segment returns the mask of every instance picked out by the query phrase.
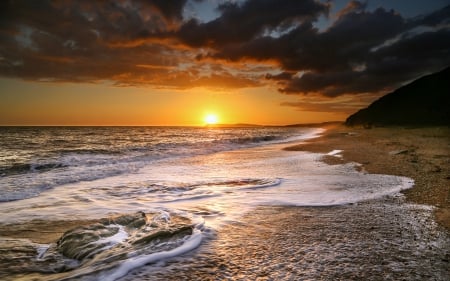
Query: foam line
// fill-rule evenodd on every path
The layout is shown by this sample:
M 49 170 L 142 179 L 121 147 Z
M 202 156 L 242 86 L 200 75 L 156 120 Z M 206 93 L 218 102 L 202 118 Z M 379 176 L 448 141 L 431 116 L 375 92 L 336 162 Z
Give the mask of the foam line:
M 148 255 L 144 255 L 131 258 L 122 263 L 116 270 L 110 273 L 100 276 L 99 280 L 112 281 L 116 280 L 124 276 L 129 272 L 134 269 L 145 265 L 151 263 L 159 261 L 165 259 L 181 255 L 192 250 L 196 248 L 201 244 L 202 239 L 202 235 L 201 230 L 195 229 L 193 234 L 179 247 L 172 250 L 154 253 Z

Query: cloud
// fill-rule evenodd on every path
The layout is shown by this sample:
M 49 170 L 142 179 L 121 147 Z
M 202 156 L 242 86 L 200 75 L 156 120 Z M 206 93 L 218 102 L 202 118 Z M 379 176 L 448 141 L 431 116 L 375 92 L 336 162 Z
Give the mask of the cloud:
M 338 17 L 341 17 L 347 14 L 354 12 L 364 11 L 367 7 L 367 1 L 365 2 L 358 1 L 354 0 L 352 0 L 340 11 L 337 13 Z
M 218 10 L 222 15 L 215 20 L 205 23 L 200 23 L 194 19 L 190 20 L 180 28 L 176 35 L 186 44 L 193 47 L 201 47 L 210 46 L 218 48 L 222 45 L 245 42 L 259 36 L 268 30 L 273 30 L 282 31 L 291 27 L 293 23 L 314 19 L 320 15 L 328 13 L 328 5 L 312 0 L 297 1 L 283 0 L 248 0 L 241 4 L 237 2 L 225 2 L 218 6 Z
M 277 80 L 280 92 L 290 94 L 320 94 L 324 96 L 333 97 L 347 94 L 378 93 L 389 91 L 405 82 L 427 73 L 439 70 L 450 64 L 449 23 L 448 7 L 434 13 L 439 16 L 431 22 L 428 16 L 416 21 L 410 21 L 394 11 L 387 11 L 381 8 L 371 11 L 366 11 L 363 4 L 353 1 L 340 13 L 338 18 L 330 28 L 321 32 L 309 23 L 305 23 L 278 38 L 264 36 L 239 45 L 227 46 L 217 50 L 212 56 L 237 62 L 242 59 L 275 60 L 280 64 L 281 70 L 290 73 L 290 78 L 286 75 L 279 77 L 268 75 L 269 80 Z M 423 28 L 425 23 L 433 28 Z
M 182 15 L 183 9 L 187 1 L 188 0 L 173 0 L 169 1 L 165 0 L 153 0 L 151 1 L 142 1 L 143 4 L 149 5 L 153 5 L 167 18 L 171 18 L 175 19 L 180 20 L 182 19 Z
M 351 5 L 358 7 L 352 9 L 346 8 L 332 26 L 327 30 L 321 32 L 310 22 L 304 22 L 298 25 L 287 33 L 277 38 L 269 36 L 261 36 L 244 42 L 221 46 L 210 52 L 209 56 L 214 58 L 232 61 L 239 61 L 244 59 L 262 61 L 277 61 L 282 71 L 291 73 L 290 80 L 279 83 L 281 92 L 305 94 L 312 92 L 321 92 L 325 95 L 330 96 L 361 91 L 380 91 L 391 85 L 380 85 L 371 81 L 368 76 L 372 68 L 376 69 L 379 65 L 379 56 L 371 51 L 373 47 L 377 46 L 407 30 L 409 26 L 397 12 L 380 9 L 370 12 L 364 11 L 364 5 L 356 5 L 354 0 Z M 367 87 L 353 84 L 356 79 L 369 83 Z M 292 73 L 304 73 L 309 73 L 300 77 Z M 415 75 L 408 75 L 409 79 Z M 374 80 L 379 79 L 375 75 Z M 353 88 L 350 84 L 356 85 Z
M 186 7 L 193 1 L 201 4 L 202 0 L 146 1 L 142 0 L 114 1 L 74 1 L 17 0 L 0 2 L 0 76 L 42 81 L 97 82 L 107 80 L 121 86 L 137 85 L 164 88 L 208 87 L 217 89 L 265 86 L 276 87 L 281 93 L 306 97 L 337 97 L 381 94 L 426 73 L 437 71 L 450 64 L 450 5 L 427 15 L 409 19 L 394 11 L 381 8 L 368 11 L 366 2 L 352 1 L 334 16 L 330 16 L 330 1 L 310 1 L 272 0 L 218 1 L 216 18 L 208 22 L 183 18 Z M 330 20 L 329 28 L 318 28 L 319 18 Z
M 198 51 L 188 48 L 171 35 L 183 25 L 182 12 L 188 0 L 164 1 L 46 1 L 42 0 L 30 1 L 18 1 L 2 1 L 0 25 L 0 75 L 8 77 L 19 77 L 27 80 L 77 82 L 97 82 L 110 79 L 115 85 L 126 86 L 132 85 L 174 88 L 187 88 L 205 86 L 219 89 L 247 87 L 261 84 L 257 79 L 261 74 L 252 75 L 248 74 L 240 75 L 240 71 L 231 72 L 212 68 L 207 73 L 186 69 L 183 65 L 192 64 Z
M 413 21 L 415 25 L 438 26 L 436 25 L 445 24 L 450 24 L 450 5 L 447 6 L 441 9 L 431 13 L 430 14 L 421 16 L 414 20 Z

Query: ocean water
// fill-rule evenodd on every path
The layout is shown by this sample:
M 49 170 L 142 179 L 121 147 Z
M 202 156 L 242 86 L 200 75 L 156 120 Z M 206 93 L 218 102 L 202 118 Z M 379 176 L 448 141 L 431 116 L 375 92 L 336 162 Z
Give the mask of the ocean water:
M 93 220 L 97 222 L 67 232 L 54 244 L 38 244 L 22 239 L 0 238 L 0 250 L 6 260 L 21 256 L 25 262 L 5 264 L 0 272 L 0 277 L 7 280 L 31 279 L 40 280 L 108 280 L 133 279 L 131 272 L 148 267 L 163 269 L 166 261 L 184 257 L 197 248 L 206 248 L 213 239 L 211 233 L 219 233 L 231 224 L 242 222 L 242 218 L 260 206 L 289 206 L 318 207 L 342 206 L 375 200 L 384 196 L 395 196 L 402 190 L 412 187 L 413 181 L 408 178 L 384 175 L 373 175 L 357 171 L 354 164 L 329 166 L 319 161 L 322 155 L 304 152 L 286 151 L 281 148 L 321 135 L 322 129 L 273 127 L 241 128 L 128 127 L 9 127 L 0 129 L 0 225 L 14 225 L 42 221 L 51 227 L 52 221 Z M 340 149 L 335 147 L 329 154 L 339 157 Z M 153 280 L 151 273 L 145 272 L 147 280 Z

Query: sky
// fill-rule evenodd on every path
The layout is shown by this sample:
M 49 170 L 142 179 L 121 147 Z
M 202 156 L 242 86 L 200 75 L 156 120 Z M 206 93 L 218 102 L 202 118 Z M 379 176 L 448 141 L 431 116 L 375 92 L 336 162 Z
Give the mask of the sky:
M 244 123 L 278 125 L 345 120 L 351 114 L 391 91 L 424 75 L 439 71 L 450 65 L 450 0 L 370 0 L 366 1 L 288 0 L 154 0 L 80 1 L 6 0 L 0 2 L 0 125 L 202 125 L 207 115 L 216 114 L 219 123 Z

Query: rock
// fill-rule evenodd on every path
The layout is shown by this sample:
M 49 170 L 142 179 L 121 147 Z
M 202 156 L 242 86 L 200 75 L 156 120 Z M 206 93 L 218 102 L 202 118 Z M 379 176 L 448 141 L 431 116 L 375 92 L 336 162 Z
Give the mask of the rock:
M 101 249 L 108 245 L 108 243 L 98 243 L 98 241 L 101 241 L 101 238 L 110 237 L 118 233 L 119 228 L 114 226 L 98 223 L 89 226 L 76 228 L 67 232 L 58 240 L 57 245 L 58 249 L 64 256 L 75 259 L 80 260 L 90 256 Z
M 124 215 L 117 218 L 113 219 L 113 222 L 117 224 L 132 228 L 139 228 L 146 224 L 147 221 L 145 213 L 141 212 L 131 215 Z
M 182 225 L 180 226 L 176 226 L 166 229 L 159 230 L 151 233 L 148 235 L 136 240 L 132 243 L 133 245 L 138 244 L 148 243 L 150 242 L 158 239 L 163 240 L 171 237 L 178 234 L 191 235 L 193 230 L 191 226 L 186 226 Z
M 96 256 L 109 257 L 112 252 L 113 257 L 123 252 L 132 251 L 137 249 L 152 248 L 155 250 L 169 250 L 177 245 L 178 241 L 182 241 L 182 238 L 193 233 L 193 226 L 191 221 L 187 221 L 174 215 L 174 221 L 180 221 L 179 223 L 171 221 L 171 214 L 164 212 L 161 214 L 146 214 L 142 212 L 134 214 L 129 214 L 107 219 L 102 219 L 99 223 L 95 223 L 88 226 L 78 227 L 64 233 L 57 243 L 57 251 L 66 257 L 81 261 Z

